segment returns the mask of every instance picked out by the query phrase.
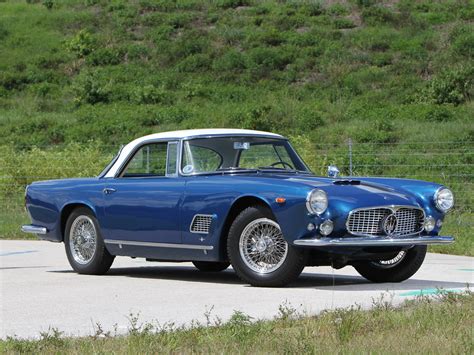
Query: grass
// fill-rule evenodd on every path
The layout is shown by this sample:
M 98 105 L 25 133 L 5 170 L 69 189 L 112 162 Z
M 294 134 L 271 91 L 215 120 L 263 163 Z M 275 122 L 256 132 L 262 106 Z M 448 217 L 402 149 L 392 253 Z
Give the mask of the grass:
M 50 178 L 95 175 L 119 146 L 138 136 L 166 130 L 209 127 L 229 127 L 271 130 L 288 136 L 315 172 L 323 175 L 328 164 L 337 164 L 344 174 L 348 174 L 347 139 L 354 140 L 354 175 L 409 177 L 438 182 L 454 188 L 458 209 L 447 219 L 445 231 L 458 237 L 458 244 L 433 250 L 474 256 L 472 236 L 474 191 L 474 127 L 473 122 L 474 68 L 473 3 L 460 1 L 294 1 L 215 0 L 135 1 L 72 0 L 64 1 L 14 0 L 0 2 L 0 202 L 5 206 L 0 213 L 0 238 L 19 238 L 18 223 L 25 219 L 22 207 L 24 186 L 31 181 Z
M 24 340 L 12 338 L 0 342 L 0 351 L 7 354 L 14 353 L 70 353 L 74 354 L 91 353 L 305 353 L 403 353 L 411 354 L 426 353 L 449 353 L 464 354 L 472 353 L 474 349 L 473 335 L 474 297 L 471 291 L 463 294 L 443 292 L 433 298 L 421 297 L 412 301 L 407 301 L 399 308 L 393 307 L 390 302 L 382 298 L 374 302 L 374 308 L 366 312 L 357 307 L 327 311 L 317 316 L 310 317 L 298 315 L 290 305 L 281 305 L 279 317 L 270 321 L 256 320 L 240 312 L 235 312 L 228 322 L 214 321 L 207 314 L 208 324 L 195 324 L 190 328 L 175 327 L 172 325 L 158 326 L 151 324 L 141 324 L 137 315 L 131 315 L 128 335 L 122 336 L 113 336 L 114 332 L 107 332 L 97 325 L 97 332 L 94 336 L 82 338 L 66 338 L 56 328 L 41 334 L 41 340 Z

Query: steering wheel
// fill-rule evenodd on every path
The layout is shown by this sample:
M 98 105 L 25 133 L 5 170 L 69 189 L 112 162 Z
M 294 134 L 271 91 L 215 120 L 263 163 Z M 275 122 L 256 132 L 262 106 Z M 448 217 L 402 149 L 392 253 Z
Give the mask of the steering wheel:
M 270 164 L 271 167 L 275 167 L 277 165 L 282 165 L 284 167 L 286 166 L 287 167 L 291 170 L 293 170 L 294 169 L 292 165 L 284 161 L 280 161 Z

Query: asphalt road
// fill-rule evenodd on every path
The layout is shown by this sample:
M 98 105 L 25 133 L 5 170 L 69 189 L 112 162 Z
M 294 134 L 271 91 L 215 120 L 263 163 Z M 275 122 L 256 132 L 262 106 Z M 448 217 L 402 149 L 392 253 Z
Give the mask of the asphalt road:
M 97 322 L 107 331 L 116 329 L 118 333 L 126 333 L 130 326 L 130 314 L 139 315 L 139 323 L 150 322 L 156 325 L 169 323 L 189 325 L 193 321 L 206 322 L 205 312 L 209 314 L 211 319 L 227 320 L 236 309 L 258 319 L 275 317 L 278 313 L 279 306 L 285 304 L 301 313 L 314 314 L 325 310 L 357 304 L 367 309 L 383 294 L 397 304 L 420 293 L 434 293 L 439 288 L 460 291 L 474 282 L 474 258 L 435 254 L 428 254 L 424 264 L 417 274 L 408 281 L 397 284 L 373 284 L 360 277 L 351 266 L 335 271 L 328 267 L 307 267 L 296 283 L 286 288 L 255 288 L 242 283 L 231 269 L 220 273 L 208 274 L 197 271 L 190 263 L 150 263 L 140 259 L 117 258 L 108 274 L 104 276 L 85 276 L 72 272 L 66 258 L 63 244 L 34 241 L 0 241 L 0 310 L 1 314 L 0 337 L 14 336 L 21 337 L 38 337 L 51 326 L 72 336 L 95 334 Z

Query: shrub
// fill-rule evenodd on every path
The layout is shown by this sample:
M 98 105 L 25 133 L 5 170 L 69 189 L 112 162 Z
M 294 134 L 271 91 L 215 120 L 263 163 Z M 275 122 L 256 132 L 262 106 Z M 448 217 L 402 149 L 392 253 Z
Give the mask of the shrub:
M 292 53 L 281 48 L 267 48 L 262 47 L 258 48 L 255 48 L 249 51 L 249 57 L 253 64 L 252 69 L 258 77 L 262 77 L 267 75 L 270 71 L 275 70 L 283 70 L 286 66 L 288 64 L 292 62 Z
M 74 53 L 78 57 L 84 57 L 88 55 L 93 52 L 96 48 L 97 44 L 97 40 L 95 38 L 91 33 L 84 29 L 82 29 L 71 39 L 66 43 L 66 47 L 70 52 Z
M 229 49 L 231 50 L 226 51 L 223 56 L 215 60 L 213 64 L 213 68 L 218 71 L 238 71 L 246 69 L 247 65 L 245 56 L 239 51 L 233 49 Z
M 87 63 L 94 66 L 109 65 L 117 65 L 122 61 L 124 53 L 123 49 L 117 48 L 98 48 L 90 54 L 87 58 Z
M 176 65 L 176 69 L 180 72 L 194 72 L 203 71 L 209 69 L 211 65 L 211 61 L 208 55 L 204 54 L 195 54 L 189 56 L 185 58 L 180 62 Z
M 217 7 L 224 8 L 224 9 L 231 8 L 236 8 L 240 6 L 245 6 L 250 5 L 250 1 L 244 0 L 215 0 L 214 2 Z
M 309 16 L 318 16 L 324 13 L 325 11 L 322 5 L 322 3 L 318 2 L 313 2 L 305 4 L 301 7 L 301 13 L 305 14 Z
M 432 122 L 444 122 L 452 120 L 454 116 L 452 111 L 448 109 L 449 108 L 444 105 L 440 106 L 434 106 L 429 108 L 424 116 L 425 120 Z
M 132 101 L 138 104 L 148 104 L 167 103 L 171 102 L 170 97 L 164 88 L 160 87 L 156 87 L 152 85 L 146 85 L 142 87 L 137 87 L 132 91 L 131 96 Z
M 66 59 L 64 53 L 50 53 L 50 54 L 38 56 L 35 62 L 38 67 L 44 69 L 56 69 L 62 64 L 66 62 L 67 58 Z
M 43 0 L 42 2 L 43 6 L 44 6 L 49 10 L 51 10 L 54 6 L 55 4 L 53 0 Z
M 256 42 L 265 44 L 271 46 L 277 46 L 283 43 L 284 39 L 280 32 L 276 28 L 272 28 L 265 31 L 263 31 L 257 34 L 256 38 L 254 39 Z
M 243 128 L 250 129 L 266 131 L 272 131 L 274 127 L 273 123 L 268 115 L 271 110 L 271 106 L 266 105 L 256 107 L 252 108 L 244 114 L 243 120 L 241 124 L 243 124 Z
M 9 31 L 6 29 L 4 24 L 2 23 L 0 23 L 0 40 L 2 40 L 6 38 L 9 34 Z
M 240 42 L 244 37 L 244 31 L 241 29 L 228 26 L 224 26 L 221 30 L 221 35 L 226 44 L 233 45 L 234 45 Z
M 85 73 L 81 73 L 74 84 L 73 89 L 75 93 L 74 99 L 76 103 L 81 104 L 85 103 L 94 104 L 102 102 L 108 102 L 110 98 L 111 92 L 111 87 L 110 82 L 106 79 L 102 77 L 96 72 L 87 72 Z
M 167 22 L 172 28 L 177 29 L 185 27 L 188 24 L 193 21 L 193 16 L 187 13 L 179 13 L 171 15 L 170 16 Z
M 350 19 L 344 18 L 338 18 L 334 20 L 334 24 L 335 28 L 340 29 L 347 29 L 354 28 L 355 26 L 355 25 Z
M 327 12 L 332 15 L 340 16 L 349 14 L 348 13 L 348 10 L 344 5 L 337 3 L 327 8 Z
M 371 26 L 382 25 L 391 23 L 395 23 L 398 20 L 394 13 L 387 8 L 382 6 L 371 6 L 363 9 L 361 16 L 364 23 Z
M 127 47 L 126 48 L 126 53 L 127 59 L 132 60 L 147 60 L 150 56 L 150 52 L 149 48 L 143 45 L 137 44 L 133 44 Z
M 308 132 L 306 131 L 317 129 L 325 124 L 324 118 L 324 114 L 319 111 L 312 108 L 309 108 L 304 110 L 299 114 L 298 119 L 298 128 L 303 132 Z
M 428 100 L 430 100 L 437 104 L 442 104 L 449 103 L 458 105 L 468 100 L 473 93 L 474 77 L 474 67 L 469 67 L 465 68 L 458 68 L 445 71 L 433 79 L 431 81 L 425 94 Z
M 168 49 L 168 55 L 174 60 L 183 58 L 191 55 L 205 52 L 209 45 L 209 41 L 203 34 L 196 31 L 189 31 L 177 40 L 174 43 L 170 49 Z
M 366 125 L 362 125 L 355 133 L 355 138 L 356 142 L 367 143 L 393 143 L 398 140 L 398 136 L 395 130 L 396 126 L 392 118 L 390 117 L 383 117 L 372 121 Z
M 464 56 L 468 58 L 474 58 L 474 35 L 473 31 L 468 33 L 459 34 L 452 45 L 453 50 L 456 54 Z

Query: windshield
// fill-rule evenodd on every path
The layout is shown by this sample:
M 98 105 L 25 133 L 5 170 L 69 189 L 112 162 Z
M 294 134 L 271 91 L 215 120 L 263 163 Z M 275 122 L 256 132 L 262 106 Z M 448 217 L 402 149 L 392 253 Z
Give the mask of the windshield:
M 193 174 L 208 173 L 226 170 L 231 170 L 268 169 L 283 172 L 296 171 L 309 172 L 309 170 L 287 140 L 261 137 L 224 137 L 220 138 L 193 139 L 184 142 L 181 168 L 184 174 Z

